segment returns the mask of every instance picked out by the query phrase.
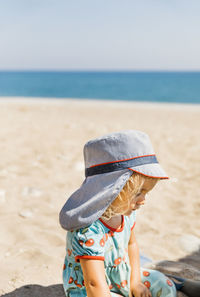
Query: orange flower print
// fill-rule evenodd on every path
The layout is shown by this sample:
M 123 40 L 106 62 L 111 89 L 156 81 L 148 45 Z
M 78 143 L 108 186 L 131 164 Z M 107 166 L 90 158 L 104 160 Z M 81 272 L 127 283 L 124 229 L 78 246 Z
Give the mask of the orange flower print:
M 150 289 L 151 285 L 149 281 L 145 281 L 144 284 L 148 289 L 149 287 Z
M 81 233 L 85 238 L 84 242 L 83 240 L 79 240 L 79 244 L 83 246 L 84 244 L 88 247 L 92 246 L 94 244 L 94 240 L 91 238 L 88 239 L 86 235 L 87 231 L 88 233 L 88 228 L 85 228 L 81 230 Z
M 121 257 L 118 258 L 114 260 L 115 267 L 121 263 L 122 259 Z
M 84 242 L 83 240 L 80 240 L 78 241 L 81 246 L 83 246 Z
M 121 287 L 124 288 L 127 284 L 127 280 L 125 280 L 121 282 Z
M 85 245 L 89 247 L 93 245 L 94 245 L 94 240 L 91 238 L 89 239 L 85 242 Z
M 77 282 L 79 281 L 75 280 L 74 283 L 75 283 L 77 287 L 82 288 L 82 285 Z
M 103 237 L 100 241 L 100 245 L 102 248 L 105 244 L 104 238 Z
M 72 252 L 72 251 L 68 249 L 67 251 L 69 256 L 71 256 Z
M 168 285 L 172 287 L 174 285 L 172 283 L 168 278 L 167 281 L 166 281 Z
M 146 277 L 147 277 L 151 274 L 147 271 L 143 271 L 143 275 Z

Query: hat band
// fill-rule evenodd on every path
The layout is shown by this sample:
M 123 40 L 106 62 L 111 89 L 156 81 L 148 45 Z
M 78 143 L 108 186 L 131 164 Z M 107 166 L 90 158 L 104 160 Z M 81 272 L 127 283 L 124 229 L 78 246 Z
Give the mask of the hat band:
M 158 161 L 155 155 L 150 155 L 146 156 L 143 156 L 137 157 L 130 159 L 122 160 L 104 164 L 97 165 L 92 167 L 88 168 L 85 169 L 85 175 L 86 177 L 95 175 L 99 174 L 110 173 L 108 172 L 118 171 L 123 169 L 127 169 L 131 167 L 134 167 L 143 165 L 147 164 L 158 163 Z

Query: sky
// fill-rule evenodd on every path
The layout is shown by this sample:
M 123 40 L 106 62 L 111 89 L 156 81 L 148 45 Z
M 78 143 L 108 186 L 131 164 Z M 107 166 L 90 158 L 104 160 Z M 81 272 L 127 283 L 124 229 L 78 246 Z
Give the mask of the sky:
M 179 70 L 200 71 L 200 0 L 85 0 L 0 0 L 0 70 L 142 70 Z

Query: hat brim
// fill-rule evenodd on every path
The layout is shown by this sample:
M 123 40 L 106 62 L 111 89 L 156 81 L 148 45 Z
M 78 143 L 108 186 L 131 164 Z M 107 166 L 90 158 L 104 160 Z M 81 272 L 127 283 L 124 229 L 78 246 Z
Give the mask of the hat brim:
M 67 230 L 74 230 L 85 227 L 89 225 L 95 221 L 100 218 L 107 208 L 114 200 L 123 188 L 126 183 L 134 171 L 149 177 L 164 179 L 168 178 L 166 174 L 158 162 L 153 164 L 148 164 L 140 166 L 133 167 L 118 171 L 102 174 L 94 175 L 86 178 L 80 188 L 75 192 L 71 195 L 63 207 L 60 213 L 60 223 L 63 228 Z
M 132 167 L 130 168 L 129 169 L 135 172 L 139 173 L 148 177 L 163 179 L 167 179 L 169 178 L 163 169 L 160 165 L 159 163 L 153 163 L 151 164 L 146 164 L 139 166 Z
M 63 228 L 67 230 L 72 230 L 82 228 L 88 226 L 99 218 L 100 218 L 107 208 L 110 205 L 120 192 L 132 174 L 132 171 L 128 169 L 117 171 L 104 174 L 95 175 L 90 177 L 87 177 L 79 189 L 71 195 L 63 207 L 60 213 L 60 223 Z

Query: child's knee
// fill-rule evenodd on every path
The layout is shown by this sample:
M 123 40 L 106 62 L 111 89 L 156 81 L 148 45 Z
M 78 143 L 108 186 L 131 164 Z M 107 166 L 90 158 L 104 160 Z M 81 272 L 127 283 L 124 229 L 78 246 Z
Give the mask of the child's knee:
M 141 275 L 142 281 L 146 287 L 148 287 L 152 295 L 152 297 L 173 297 L 177 296 L 176 289 L 174 283 L 167 277 L 162 273 L 158 271 L 154 270 L 147 269 L 141 268 Z

